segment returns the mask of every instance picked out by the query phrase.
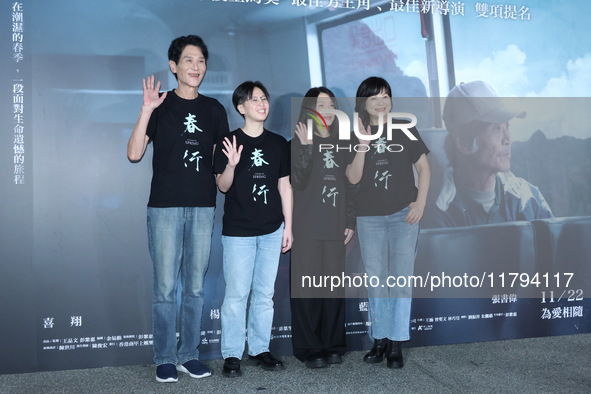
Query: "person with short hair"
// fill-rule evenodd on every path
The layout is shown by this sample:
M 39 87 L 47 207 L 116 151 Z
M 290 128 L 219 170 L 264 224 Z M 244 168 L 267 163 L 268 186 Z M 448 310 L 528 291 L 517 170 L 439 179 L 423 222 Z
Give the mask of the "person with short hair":
M 362 82 L 357 91 L 356 111 L 359 116 L 359 133 L 372 136 L 382 129 L 382 137 L 372 140 L 359 137 L 359 144 L 366 147 L 358 150 L 352 163 L 347 168 L 348 179 L 353 184 L 360 184 L 357 196 L 357 231 L 363 264 L 367 275 L 378 277 L 382 286 L 368 288 L 370 326 L 370 336 L 374 341 L 372 349 L 364 357 L 364 361 L 372 364 L 382 362 L 385 357 L 389 368 L 402 368 L 404 364 L 401 343 L 410 339 L 410 318 L 412 298 L 412 287 L 387 287 L 387 277 L 408 277 L 413 275 L 420 228 L 419 224 L 424 211 L 430 180 L 430 171 L 427 155 L 429 151 L 415 127 L 407 128 L 413 139 L 399 129 L 393 132 L 390 141 L 383 136 L 387 126 L 385 123 L 392 108 L 392 90 L 387 81 L 379 77 L 370 77 Z M 392 119 L 402 127 L 408 122 Z M 413 168 L 417 174 L 416 186 Z M 386 149 L 395 145 L 397 149 Z
M 171 42 L 168 52 L 169 66 L 177 81 L 177 88 L 159 95 L 160 85 L 152 75 L 143 80 L 143 103 L 139 117 L 128 143 L 127 155 L 131 162 L 140 162 L 150 141 L 154 150 L 152 163 L 153 173 L 147 211 L 148 241 L 154 274 L 153 297 L 153 343 L 157 382 L 174 382 L 178 380 L 177 370 L 188 374 L 195 379 L 212 375 L 210 369 L 199 361 L 199 350 L 203 304 L 203 281 L 209 262 L 216 198 L 216 188 L 212 165 L 213 152 L 217 141 L 229 132 L 226 110 L 217 100 L 200 94 L 198 90 L 207 70 L 208 48 L 198 35 L 177 37 Z M 178 317 L 177 285 L 180 278 L 182 292 Z
M 443 111 L 443 120 L 448 131 L 444 147 L 450 165 L 444 171 L 441 190 L 437 196 L 434 204 L 430 204 L 426 211 L 424 224 L 426 228 L 455 227 L 546 218 L 553 217 L 552 211 L 538 188 L 522 178 L 516 176 L 510 171 L 512 139 L 509 126 L 512 119 L 525 117 L 526 113 L 507 108 L 490 85 L 482 81 L 457 84 L 448 94 Z
M 240 366 L 245 347 L 246 329 L 248 340 L 248 353 L 251 359 L 266 370 L 284 370 L 284 364 L 270 353 L 269 348 L 274 312 L 273 297 L 280 256 L 292 247 L 292 192 L 289 178 L 290 170 L 288 144 L 285 138 L 264 128 L 264 123 L 270 111 L 269 94 L 261 82 L 247 81 L 238 86 L 233 94 L 232 101 L 235 108 L 245 120 L 242 127 L 234 131 L 220 143 L 221 147 L 215 154 L 214 171 L 217 175 L 218 188 L 225 196 L 222 236 L 223 252 L 223 271 L 226 284 L 223 304 L 221 310 L 221 351 L 225 362 L 221 373 L 229 378 L 243 375 Z

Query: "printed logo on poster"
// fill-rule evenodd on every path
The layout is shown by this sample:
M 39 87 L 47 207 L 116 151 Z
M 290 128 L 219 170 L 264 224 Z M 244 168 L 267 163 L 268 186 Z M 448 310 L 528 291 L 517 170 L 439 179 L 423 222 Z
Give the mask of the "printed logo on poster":
M 53 328 L 54 326 L 54 318 L 52 317 L 47 317 L 43 319 L 43 328 L 47 329 L 49 328 Z
M 384 114 L 379 114 L 378 128 L 374 134 L 362 134 L 359 129 L 359 116 L 357 112 L 353 113 L 353 131 L 356 137 L 360 139 L 372 141 L 382 138 L 384 131 L 384 124 L 386 124 L 386 137 L 387 141 L 391 141 L 394 130 L 400 130 L 412 141 L 417 141 L 417 138 L 411 133 L 409 129 L 415 127 L 417 123 L 417 119 L 414 114 L 403 112 L 391 112 L 386 115 L 386 122 L 384 122 Z M 351 122 L 348 115 L 344 112 L 336 109 L 323 109 L 321 113 L 311 108 L 306 107 L 308 118 L 307 123 L 307 138 L 313 139 L 313 121 L 319 126 L 328 129 L 328 125 L 322 113 L 335 115 L 339 122 L 339 141 L 349 141 L 351 138 Z M 323 144 L 319 144 L 319 151 L 331 149 L 344 150 L 359 152 L 366 152 L 370 150 L 369 146 L 365 144 L 345 145 Z M 384 149 L 393 152 L 400 152 L 404 149 L 402 145 L 398 144 L 386 144 L 380 144 Z M 399 119 L 407 119 L 408 123 L 400 123 Z

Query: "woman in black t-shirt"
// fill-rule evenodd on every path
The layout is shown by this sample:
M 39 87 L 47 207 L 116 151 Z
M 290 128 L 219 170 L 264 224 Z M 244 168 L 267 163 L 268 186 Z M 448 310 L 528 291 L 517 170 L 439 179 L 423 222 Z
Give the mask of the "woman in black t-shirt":
M 388 116 L 392 108 L 392 94 L 390 86 L 383 78 L 371 77 L 362 82 L 357 91 L 356 111 L 359 115 L 358 129 L 361 135 L 367 135 L 368 139 L 360 138 L 356 155 L 352 163 L 347 169 L 347 177 L 352 184 L 359 184 L 357 199 L 357 228 L 362 257 L 366 273 L 371 278 L 380 279 L 377 287 L 368 287 L 371 336 L 374 340 L 374 347 L 363 357 L 366 363 L 379 363 L 386 355 L 388 368 L 403 368 L 403 363 L 400 342 L 410 340 L 410 315 L 412 296 L 412 287 L 389 287 L 388 277 L 402 277 L 406 279 L 413 274 L 419 230 L 419 222 L 423 215 L 430 179 L 430 172 L 427 158 L 428 150 L 415 127 L 402 127 L 406 123 Z M 400 124 L 399 129 L 394 129 L 389 140 L 385 136 L 388 125 Z M 416 169 L 418 179 L 416 187 L 412 167 Z M 380 138 L 369 138 L 381 132 Z
M 351 208 L 351 190 L 344 171 L 353 158 L 350 152 L 338 149 L 338 121 L 335 114 L 325 112 L 336 108 L 336 100 L 333 93 L 325 87 L 317 87 L 309 90 L 306 94 L 301 108 L 299 120 L 295 130 L 296 136 L 291 142 L 292 152 L 292 183 L 294 190 L 294 243 L 291 254 L 291 289 L 292 339 L 294 355 L 309 368 L 321 368 L 331 364 L 340 363 L 346 350 L 345 325 L 345 305 L 343 291 L 334 291 L 326 287 L 313 287 L 305 284 L 305 278 L 321 278 L 335 275 L 340 277 L 344 273 L 345 257 L 345 246 L 352 237 L 355 224 L 355 215 Z M 308 125 L 314 131 L 308 136 Z
M 232 98 L 235 108 L 245 119 L 244 126 L 219 143 L 215 153 L 214 170 L 219 188 L 225 195 L 222 236 L 223 252 L 223 269 L 226 285 L 221 314 L 222 333 L 221 340 L 221 352 L 225 360 L 222 373 L 225 377 L 241 376 L 240 362 L 245 348 L 245 328 L 248 334 L 248 355 L 266 370 L 284 370 L 283 363 L 268 352 L 274 311 L 273 296 L 280 255 L 291 248 L 292 238 L 291 222 L 292 212 L 292 192 L 289 179 L 290 171 L 288 143 L 283 137 L 264 128 L 264 122 L 268 116 L 270 107 L 268 91 L 259 81 L 242 83 L 235 91 Z

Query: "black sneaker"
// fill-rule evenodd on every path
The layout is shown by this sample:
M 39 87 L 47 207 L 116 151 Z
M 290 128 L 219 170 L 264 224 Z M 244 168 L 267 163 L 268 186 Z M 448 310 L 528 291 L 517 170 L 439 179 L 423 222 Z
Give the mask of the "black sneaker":
M 157 365 L 156 376 L 156 381 L 163 383 L 170 383 L 178 381 L 178 376 L 176 366 L 170 363 L 168 364 Z
M 259 354 L 255 356 L 250 356 L 250 359 L 256 361 L 257 365 L 261 365 L 262 368 L 266 370 L 273 371 L 281 370 L 285 369 L 284 365 L 282 361 L 272 356 L 270 352 L 265 352 Z
M 227 377 L 238 377 L 242 375 L 242 370 L 241 372 L 240 366 L 241 360 L 235 357 L 229 357 L 224 360 L 224 366 L 223 364 L 222 374 Z

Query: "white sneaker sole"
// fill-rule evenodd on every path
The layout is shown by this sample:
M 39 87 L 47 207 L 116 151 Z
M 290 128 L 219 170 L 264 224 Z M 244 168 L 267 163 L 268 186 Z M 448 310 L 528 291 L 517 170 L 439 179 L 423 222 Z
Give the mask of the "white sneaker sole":
M 156 377 L 156 381 L 162 383 L 174 383 L 178 381 L 178 378 L 174 378 L 172 377 L 164 379 L 160 378 L 157 375 Z
M 191 378 L 197 378 L 195 379 L 203 378 L 211 376 L 211 372 L 206 372 L 203 374 L 199 375 L 191 373 L 181 364 L 176 366 L 177 370 L 178 371 L 189 374 Z

